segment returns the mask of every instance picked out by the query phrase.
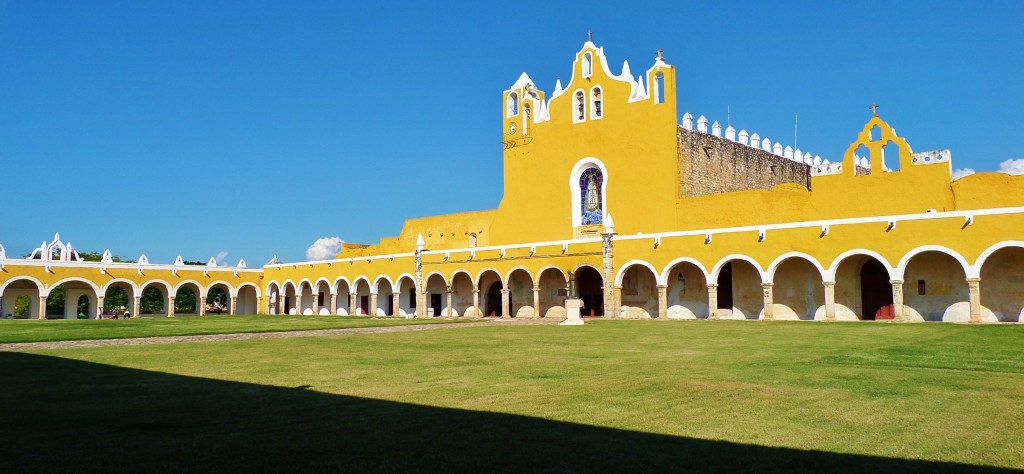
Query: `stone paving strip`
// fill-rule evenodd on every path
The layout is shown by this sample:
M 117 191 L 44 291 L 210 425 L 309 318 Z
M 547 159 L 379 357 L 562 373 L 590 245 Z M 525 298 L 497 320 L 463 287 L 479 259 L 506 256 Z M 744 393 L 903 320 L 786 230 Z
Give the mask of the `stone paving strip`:
M 399 332 L 495 325 L 511 324 L 518 325 L 547 325 L 558 324 L 559 320 L 532 319 L 528 320 L 509 320 L 495 319 L 469 322 L 451 323 L 417 324 L 375 327 L 306 330 L 198 335 L 166 336 L 110 339 L 13 343 L 0 344 L 0 352 L 74 348 L 145 345 L 187 342 L 210 342 L 240 340 L 306 337 L 339 336 L 343 335 Z

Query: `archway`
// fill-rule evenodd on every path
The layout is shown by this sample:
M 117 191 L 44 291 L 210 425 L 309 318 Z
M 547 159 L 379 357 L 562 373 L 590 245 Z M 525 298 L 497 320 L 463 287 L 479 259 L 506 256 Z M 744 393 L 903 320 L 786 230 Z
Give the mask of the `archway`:
M 176 315 L 195 315 L 199 313 L 201 306 L 201 301 L 202 293 L 199 287 L 195 283 L 187 282 L 180 285 L 176 291 L 174 304 Z
M 533 278 L 527 270 L 520 268 L 511 272 L 508 283 L 510 307 L 510 316 L 515 317 L 532 318 L 537 317 L 537 313 L 533 307 Z
M 874 256 L 865 254 L 854 254 L 844 258 L 836 265 L 834 294 L 835 298 L 835 320 L 840 321 L 849 321 L 883 319 L 892 319 L 894 315 L 893 297 L 889 269 L 884 263 Z M 822 312 L 815 316 L 819 319 L 824 319 L 826 315 Z
M 644 264 L 635 263 L 624 268 L 621 278 L 620 307 L 620 316 L 629 319 L 644 319 L 657 318 L 659 314 L 659 298 L 657 284 L 657 277 L 653 271 Z
M 671 319 L 687 319 L 708 318 L 708 298 L 705 272 L 694 263 L 685 261 L 675 264 L 666 274 L 667 294 L 667 317 Z
M 301 281 L 299 285 L 299 306 L 298 313 L 302 315 L 313 315 L 315 311 L 314 306 L 317 300 L 313 290 L 312 283 L 308 281 Z
M 938 251 L 925 251 L 912 257 L 907 263 L 904 273 L 904 316 L 909 321 L 970 321 L 969 301 L 969 292 L 964 268 L 954 256 Z
M 258 313 L 258 306 L 259 294 L 257 288 L 251 284 L 242 284 L 237 290 L 235 314 L 254 315 Z
M 763 308 L 763 297 L 760 272 L 751 262 L 741 259 L 732 259 L 723 264 L 719 270 L 717 278 L 717 299 L 718 305 L 716 313 L 718 319 L 734 319 L 745 320 L 758 319 Z
M 208 288 L 207 292 L 206 305 L 204 309 L 205 314 L 227 314 L 231 313 L 230 300 L 231 289 L 224 283 L 217 283 Z
M 545 318 L 562 319 L 566 318 L 565 306 L 565 302 L 568 292 L 567 288 L 568 282 L 565 274 L 561 269 L 552 267 L 541 271 L 538 280 L 538 285 L 540 289 L 540 315 Z
M 410 317 L 415 316 L 416 310 L 416 293 L 415 282 L 410 276 L 402 276 L 397 283 L 399 295 L 399 300 L 398 315 L 404 317 Z
M 343 279 L 340 279 L 335 282 L 335 291 L 338 296 L 338 301 L 336 311 L 336 315 L 349 315 L 352 301 L 351 300 L 351 288 L 347 280 Z
M 393 295 L 393 287 L 389 280 L 383 277 L 379 277 L 375 285 L 377 297 L 376 298 L 376 307 L 374 313 L 375 316 L 389 316 L 395 314 Z
M 314 292 L 316 296 L 317 314 L 320 315 L 331 315 L 336 312 L 336 308 L 332 307 L 332 303 L 331 286 L 327 280 L 321 279 L 316 283 Z M 334 304 L 338 304 L 336 300 Z
M 474 313 L 473 299 L 474 287 L 473 281 L 470 275 L 464 271 L 458 271 L 452 278 L 452 300 L 453 316 L 475 317 L 479 317 L 479 314 Z
M 272 282 L 267 288 L 266 294 L 267 294 L 266 306 L 268 314 L 274 315 L 281 314 L 278 299 L 281 294 L 281 290 L 279 286 L 276 282 Z
M 4 318 L 11 319 L 24 319 L 37 318 L 39 315 L 38 307 L 39 303 L 40 287 L 34 279 L 22 278 L 16 278 L 0 286 L 0 303 L 2 303 L 2 314 Z
M 130 283 L 123 281 L 116 281 L 109 284 L 104 292 L 103 313 L 105 315 L 121 317 L 126 312 L 133 313 L 134 300 L 135 296 L 135 289 Z
M 296 290 L 294 284 L 290 281 L 283 284 L 284 305 L 280 310 L 281 314 L 294 315 L 298 313 L 296 297 Z
M 772 277 L 773 285 L 773 320 L 814 320 L 820 308 L 823 313 L 824 297 L 824 287 L 822 283 L 823 278 L 821 272 L 812 262 L 802 257 L 789 257 L 778 264 Z
M 148 282 L 142 288 L 140 302 L 140 316 L 147 315 L 166 315 L 168 307 L 167 302 L 167 297 L 168 289 L 163 283 L 157 282 Z
M 482 308 L 484 317 L 500 317 L 504 316 L 502 309 L 502 291 L 504 287 L 501 276 L 494 270 L 488 270 L 479 275 L 479 287 L 481 290 L 481 299 L 480 304 Z
M 588 317 L 599 317 L 605 315 L 604 296 L 604 282 L 601 273 L 596 269 L 588 265 L 584 265 L 576 269 L 573 278 L 576 290 L 576 297 L 582 300 L 581 316 Z
M 91 319 L 95 317 L 96 309 L 96 292 L 91 284 L 85 281 L 72 279 L 61 283 L 51 288 L 46 300 L 46 318 L 51 319 Z
M 441 274 L 436 273 L 429 276 L 426 283 L 426 305 L 427 303 L 426 314 L 429 317 L 439 317 L 442 315 L 447 303 L 446 302 L 447 284 L 444 278 Z
M 1024 248 L 1018 247 L 1008 247 L 996 251 L 987 257 L 982 264 L 980 274 L 980 292 L 984 315 L 986 309 L 991 311 L 995 320 L 1006 322 L 1017 322 L 1024 321 L 1024 285 L 1020 284 L 1024 281 Z
M 360 277 L 354 284 L 355 285 L 356 301 L 356 315 L 370 315 L 370 296 L 371 290 L 369 282 L 364 278 Z

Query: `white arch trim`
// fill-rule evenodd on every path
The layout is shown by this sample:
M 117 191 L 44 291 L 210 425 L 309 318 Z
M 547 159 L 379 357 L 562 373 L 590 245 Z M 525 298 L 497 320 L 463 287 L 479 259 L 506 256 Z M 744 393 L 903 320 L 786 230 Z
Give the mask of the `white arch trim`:
M 982 252 L 976 260 L 974 266 L 975 272 L 979 278 L 981 270 L 984 264 L 991 255 L 1000 250 L 1007 248 L 1017 247 L 1018 248 L 1024 248 L 1024 241 L 1012 240 L 1014 241 L 1002 241 L 991 246 Z
M 373 284 L 373 293 L 379 293 L 380 284 L 382 280 L 387 282 L 391 287 L 393 293 L 395 290 L 395 286 L 392 280 L 385 274 L 382 274 L 377 276 Z
M 138 285 L 133 282 L 129 280 L 123 279 L 115 279 L 110 281 L 103 285 L 100 289 L 101 294 L 105 295 L 109 288 L 114 285 L 120 283 L 124 283 L 131 287 L 135 295 L 140 295 L 140 290 Z
M 758 262 L 754 259 L 746 255 L 738 254 L 730 254 L 719 260 L 712 269 L 708 283 L 717 282 L 720 272 L 724 265 L 734 260 L 741 260 L 752 264 L 759 273 L 762 283 L 770 282 L 767 278 L 767 274 Z
M 340 293 L 339 288 L 340 290 L 340 283 L 344 282 L 348 287 L 351 292 L 352 285 L 348 278 L 341 276 L 334 280 L 332 287 L 332 291 Z
M 329 281 L 326 277 L 322 277 L 318 279 L 317 279 L 313 287 L 314 289 L 315 290 L 319 288 L 321 284 L 326 284 L 329 292 L 333 292 L 335 290 L 334 289 L 331 284 L 330 279 Z
M 653 265 L 643 260 L 636 259 L 627 262 L 621 266 L 615 277 L 614 282 L 614 286 L 621 286 L 626 271 L 631 267 L 635 265 L 639 265 L 649 269 L 651 273 L 655 278 L 657 285 L 664 285 L 660 272 L 657 271 Z
M 817 259 L 807 253 L 792 251 L 783 254 L 776 258 L 768 267 L 766 272 L 770 282 L 774 282 L 775 273 L 780 265 L 787 260 L 797 258 L 805 260 L 812 264 L 819 271 L 819 276 L 824 281 L 825 276 L 827 273 L 825 269 Z
M 889 275 L 890 279 L 896 279 L 895 270 L 886 258 L 877 252 L 867 249 L 859 248 L 843 252 L 834 259 L 825 273 L 825 281 L 836 281 L 836 276 L 839 267 L 844 260 L 852 256 L 860 255 L 874 258 L 884 265 Z
M 187 285 L 191 284 L 198 288 L 199 294 L 195 295 L 198 297 L 207 297 L 207 290 L 204 286 L 193 280 L 184 280 L 176 285 L 173 290 L 173 294 L 176 295 L 179 290 Z M 197 300 L 196 305 L 200 304 Z
M 360 281 L 366 283 L 367 289 L 370 292 L 375 292 L 374 286 L 367 277 L 361 275 L 355 279 L 350 287 L 350 291 L 358 292 L 359 286 Z
M 609 175 L 606 167 L 602 161 L 594 157 L 586 157 L 581 159 L 575 164 L 569 177 L 569 183 L 571 194 L 571 209 L 572 223 L 573 227 L 577 227 L 581 225 L 582 217 L 579 212 L 582 197 L 579 185 L 579 180 L 583 172 L 590 167 L 595 167 L 599 169 L 602 174 L 603 178 L 601 189 L 601 199 L 602 211 L 606 217 L 609 212 L 607 200 L 607 187 L 609 179 Z
M 243 287 L 250 287 L 254 289 L 256 293 L 257 298 L 261 297 L 262 293 L 259 287 L 253 283 L 249 282 L 245 282 L 238 285 L 236 289 L 236 297 Z
M 311 294 L 312 293 L 314 288 L 313 285 L 312 281 L 307 278 L 303 278 L 299 283 L 298 285 L 299 291 L 304 291 L 302 290 L 304 286 L 304 285 L 308 285 L 310 289 Z
M 33 277 L 27 275 L 15 277 L 7 281 L 0 285 L 0 293 L 2 293 L 10 284 L 21 280 L 25 280 L 33 282 L 37 287 L 38 292 L 42 295 L 44 287 L 43 283 L 39 280 Z
M 403 273 L 396 279 L 397 285 L 401 285 L 403 280 L 407 278 L 412 282 L 413 287 L 415 287 L 415 277 L 412 275 L 408 273 Z
M 497 277 L 498 281 L 505 285 L 505 280 L 503 276 L 500 271 L 493 267 L 488 267 L 478 272 L 474 281 L 478 288 L 482 283 L 482 276 L 489 272 L 493 272 Z
M 162 285 L 166 295 L 170 295 L 173 285 L 166 281 L 161 279 L 153 279 L 147 281 L 139 286 L 140 290 L 140 297 L 142 292 L 150 286 L 154 284 Z
M 542 268 L 538 271 L 537 276 L 538 282 L 543 275 L 543 274 L 549 270 L 553 269 L 557 271 L 567 282 L 568 276 L 562 268 L 555 265 L 549 265 Z
M 688 263 L 695 266 L 704 274 L 706 284 L 709 280 L 709 273 L 704 265 L 698 260 L 688 257 L 681 257 L 675 259 L 668 263 L 663 272 L 661 272 L 661 279 L 666 285 L 670 277 L 670 273 L 675 266 L 681 263 Z
M 99 287 L 94 283 L 88 280 L 81 277 L 66 277 L 54 283 L 45 289 L 46 293 L 45 295 L 41 292 L 39 296 L 48 296 L 51 291 L 58 286 L 65 283 L 72 282 L 84 283 L 90 287 L 96 294 L 98 297 L 99 293 Z
M 223 285 L 227 288 L 227 292 L 229 297 L 233 297 L 237 296 L 237 290 L 233 286 L 227 282 L 222 280 L 218 280 L 210 283 L 207 287 L 205 291 L 207 295 L 215 286 L 219 285 Z
M 931 251 L 935 251 L 947 254 L 957 260 L 961 265 L 966 278 L 973 278 L 978 276 L 975 272 L 975 268 L 968 263 L 964 257 L 957 252 L 944 246 L 934 245 L 925 245 L 913 249 L 904 255 L 896 269 L 896 274 L 901 281 L 904 277 L 906 268 L 912 258 L 919 254 Z
M 505 288 L 509 287 L 511 281 L 511 277 L 513 273 L 519 270 L 523 270 L 530 277 L 531 283 L 534 287 L 538 285 L 535 276 L 525 267 L 520 265 L 513 268 L 505 275 L 503 283 Z
M 281 295 L 282 291 L 282 286 L 275 280 L 271 280 L 267 285 L 265 290 L 266 294 L 271 295 L 275 293 L 271 288 L 276 288 L 276 293 Z
M 281 290 L 282 294 L 287 294 L 287 291 L 286 291 L 289 286 L 292 288 L 293 292 L 297 293 L 298 292 L 298 288 L 294 281 L 290 279 L 284 281 L 281 285 Z

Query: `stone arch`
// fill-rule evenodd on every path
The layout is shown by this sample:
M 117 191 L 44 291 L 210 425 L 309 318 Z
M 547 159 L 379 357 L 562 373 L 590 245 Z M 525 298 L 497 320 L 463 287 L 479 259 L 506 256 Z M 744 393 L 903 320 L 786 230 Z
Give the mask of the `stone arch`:
M 407 273 L 403 273 L 397 279 L 397 286 L 396 291 L 400 293 L 399 300 L 399 304 L 397 310 L 398 315 L 404 317 L 411 317 L 415 316 L 417 303 L 415 280 L 413 276 Z
M 970 321 L 969 290 L 966 280 L 968 269 L 962 256 L 947 248 L 939 246 L 923 246 L 910 252 L 901 261 L 900 266 L 897 270 L 902 277 L 904 304 L 902 309 L 904 318 L 909 321 Z
M 267 286 L 266 291 L 267 298 L 265 304 L 267 314 L 280 314 L 280 310 L 278 301 L 278 297 L 282 294 L 280 285 L 276 280 L 272 280 Z
M 921 253 L 933 251 L 946 254 L 955 259 L 960 265 L 964 273 L 968 277 L 976 277 L 975 270 L 967 261 L 963 256 L 954 250 L 944 246 L 936 245 L 923 245 L 915 248 L 907 252 L 901 259 L 895 270 L 894 275 L 899 279 L 904 279 L 906 269 L 910 260 Z
M 1009 241 L 996 244 L 985 250 L 977 260 L 976 266 L 980 276 L 979 289 L 983 321 L 1019 322 L 1024 320 L 1024 287 L 1019 282 L 1024 281 L 1024 241 Z M 988 312 L 992 315 L 986 318 Z
M 450 286 L 452 295 L 452 300 L 451 307 L 452 311 L 450 315 L 454 317 L 462 316 L 469 317 L 479 317 L 478 310 L 474 310 L 474 296 L 475 284 L 473 279 L 469 272 L 465 270 L 458 270 L 452 273 Z
M 96 317 L 97 299 L 99 288 L 96 284 L 82 277 L 66 277 L 50 285 L 46 291 L 48 311 L 46 315 L 66 319 L 76 319 L 79 313 L 90 319 Z M 54 293 L 59 287 L 63 293 L 63 305 L 55 307 L 56 298 Z M 80 308 L 81 298 L 87 299 L 84 308 Z
M 372 308 L 372 314 L 375 316 L 389 316 L 395 314 L 394 301 L 392 297 L 394 293 L 394 287 L 391 279 L 385 275 L 379 275 L 374 282 L 373 288 L 373 292 L 376 296 L 374 304 L 371 304 Z
M 487 268 L 478 273 L 477 280 L 477 286 L 480 290 L 480 307 L 484 317 L 504 317 L 508 315 L 503 314 L 502 291 L 506 288 L 500 272 L 493 268 Z
M 40 317 L 40 299 L 44 286 L 38 279 L 27 275 L 14 277 L 0 285 L 0 299 L 2 299 L 2 317 L 12 319 L 16 318 L 33 319 Z M 27 298 L 27 305 L 23 308 L 23 312 L 18 313 L 18 298 Z
M 580 180 L 586 170 L 596 168 L 600 173 L 602 177 L 602 182 L 599 189 L 600 199 L 600 209 L 603 214 L 607 214 L 609 207 L 608 208 L 607 188 L 610 177 L 607 169 L 604 163 L 600 160 L 594 157 L 585 157 L 576 162 L 571 171 L 569 178 L 569 183 L 571 198 L 572 226 L 577 227 L 583 225 L 583 216 L 581 212 L 583 195 L 580 186 Z
M 659 317 L 659 273 L 650 263 L 640 260 L 634 260 L 623 265 L 616 276 L 614 285 L 619 288 L 620 311 L 616 314 L 622 317 L 630 319 L 650 319 Z
M 336 315 L 349 315 L 353 303 L 351 295 L 352 291 L 351 283 L 344 277 L 339 277 L 334 281 L 333 286 L 334 292 L 338 295 L 338 299 L 336 311 Z
M 837 256 L 832 262 L 824 274 L 826 280 L 833 281 L 837 281 L 837 274 L 840 264 L 847 258 L 859 255 L 872 258 L 883 264 L 888 271 L 890 279 L 897 279 L 895 272 L 895 267 L 883 256 L 879 253 L 868 249 L 859 248 L 846 251 Z
M 353 281 L 353 292 L 356 295 L 355 308 L 353 315 L 371 315 L 370 298 L 372 291 L 372 285 L 367 277 L 361 275 Z
M 173 286 L 169 282 L 159 279 L 154 279 L 147 281 L 140 286 L 140 316 L 144 314 L 150 314 L 169 315 L 169 299 Z M 157 294 L 159 295 L 160 307 L 156 307 Z
M 705 267 L 697 260 L 685 257 L 675 259 L 667 265 L 661 277 L 666 286 L 667 306 L 667 318 L 672 319 L 690 319 L 705 318 L 709 315 L 707 285 L 708 273 Z
M 617 313 L 613 312 L 609 312 L 604 299 L 604 290 L 609 282 L 604 282 L 604 276 L 598 268 L 592 265 L 584 263 L 577 266 L 572 273 L 576 293 L 576 297 L 583 301 L 583 306 L 581 309 L 581 316 L 598 316 L 613 315 Z
M 509 307 L 509 317 L 535 318 L 539 315 L 534 306 L 533 289 L 535 285 L 534 277 L 526 267 L 518 266 L 509 272 L 506 278 L 505 287 L 508 291 Z
M 246 282 L 238 285 L 235 290 L 235 314 L 257 314 L 259 305 L 260 290 L 258 286 L 252 283 Z
M 298 308 L 297 299 L 299 295 L 298 289 L 293 281 L 289 279 L 284 282 L 282 286 L 283 306 L 280 310 L 281 314 L 294 315 L 298 313 Z
M 763 309 L 763 300 L 761 284 L 765 282 L 765 273 L 755 259 L 748 256 L 739 254 L 732 254 L 719 261 L 712 270 L 712 279 L 717 285 L 717 306 L 714 310 L 717 318 L 722 319 L 758 319 Z
M 204 286 L 193 280 L 183 280 L 176 285 L 174 289 L 175 303 L 175 314 L 199 314 L 202 309 L 202 300 L 206 295 Z M 187 292 L 192 292 L 194 296 L 189 296 Z
M 220 314 L 233 312 L 235 310 L 231 306 L 231 298 L 236 295 L 236 291 L 232 285 L 222 280 L 211 282 L 205 289 L 206 299 L 204 311 L 205 314 Z M 218 289 L 222 291 L 214 291 Z
M 448 283 L 443 274 L 437 270 L 429 274 L 424 280 L 424 287 L 423 291 L 426 298 L 426 307 L 424 311 L 427 316 L 440 317 L 443 313 L 447 304 L 446 300 L 448 288 Z
M 332 296 L 333 289 L 330 280 L 324 277 L 320 277 L 314 284 L 313 289 L 313 295 L 316 301 L 316 314 L 321 315 L 332 315 L 337 310 L 331 305 L 336 304 L 335 296 Z
M 979 275 L 982 267 L 992 254 L 1006 248 L 1024 248 L 1024 241 L 1014 240 L 1009 241 L 1002 241 L 992 245 L 985 249 L 978 257 L 972 267 L 972 271 L 968 274 Z
M 553 319 L 563 319 L 566 317 L 565 302 L 567 295 L 568 278 L 565 271 L 556 266 L 548 266 L 543 268 L 538 272 L 537 285 L 539 289 L 540 303 L 540 316 Z
M 772 310 L 773 320 L 814 320 L 817 312 L 824 312 L 824 290 L 823 281 L 824 269 L 818 261 L 809 255 L 798 252 L 790 252 L 779 257 L 769 266 L 768 273 L 772 283 L 773 305 Z

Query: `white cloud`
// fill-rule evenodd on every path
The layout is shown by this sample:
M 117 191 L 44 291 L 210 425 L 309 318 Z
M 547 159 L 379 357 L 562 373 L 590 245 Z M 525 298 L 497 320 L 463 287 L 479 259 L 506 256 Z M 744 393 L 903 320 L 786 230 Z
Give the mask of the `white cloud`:
M 341 244 L 345 242 L 339 237 L 326 237 L 317 239 L 307 250 L 306 255 L 307 259 L 311 261 L 318 260 L 326 260 L 335 258 L 341 248 Z
M 1009 159 L 1001 163 L 998 171 L 1012 175 L 1019 175 L 1024 174 L 1024 158 L 1020 158 L 1016 159 Z
M 229 252 L 227 251 L 221 251 L 215 256 L 215 260 L 218 264 L 219 265 L 223 265 L 224 263 L 225 258 L 228 256 Z
M 963 168 L 961 169 L 955 169 L 952 175 L 953 181 L 961 178 L 975 173 L 976 171 L 971 168 Z

